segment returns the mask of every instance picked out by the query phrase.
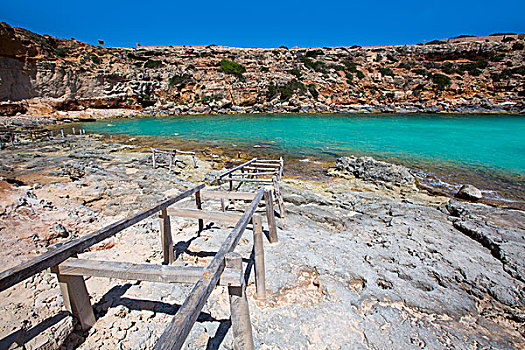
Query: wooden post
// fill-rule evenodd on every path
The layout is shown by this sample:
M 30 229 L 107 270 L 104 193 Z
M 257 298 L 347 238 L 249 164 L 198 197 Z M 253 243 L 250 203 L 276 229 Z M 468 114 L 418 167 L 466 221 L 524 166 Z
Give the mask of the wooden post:
M 76 128 L 72 127 L 72 132 L 74 136 L 75 134 L 75 129 Z
M 61 135 L 63 139 L 65 137 L 63 129 L 61 129 Z
M 192 155 L 192 156 L 194 164 L 194 168 L 195 168 L 199 167 L 197 166 L 197 162 L 195 154 Z
M 259 214 L 252 216 L 253 230 L 254 251 L 255 269 L 255 274 L 256 294 L 258 299 L 266 299 L 265 272 L 264 251 L 262 233 L 262 219 Z
M 156 167 L 155 152 L 156 151 L 152 148 L 151 147 L 152 153 L 152 157 L 153 169 L 157 168 Z
M 234 341 L 234 349 L 239 350 L 254 350 L 254 345 L 249 310 L 244 284 L 240 286 L 229 286 L 228 288 L 231 314 L 231 319 Z M 231 252 L 226 254 L 225 259 L 225 264 L 226 268 L 240 269 L 242 272 L 242 257 L 237 253 Z
M 170 161 L 169 166 L 169 172 L 171 172 L 173 163 L 174 161 L 174 156 L 171 154 L 169 154 Z
M 173 244 L 171 230 L 170 218 L 167 213 L 167 209 L 165 207 L 161 212 L 160 224 L 161 230 L 161 236 L 163 256 L 163 264 L 167 265 L 173 263 L 174 259 Z
M 221 198 L 221 209 L 224 213 L 226 210 L 226 208 L 224 198 Z M 219 188 L 221 188 L 221 181 L 219 178 L 217 181 Z
M 274 211 L 272 191 L 269 189 L 265 189 L 264 196 L 265 201 L 266 213 L 268 223 L 269 233 L 269 241 L 270 243 L 274 243 L 278 241 L 278 237 L 277 237 L 275 217 Z
M 275 175 L 272 179 L 274 188 L 275 195 L 278 202 L 280 214 L 280 217 L 283 218 L 285 217 L 284 201 L 283 200 L 282 195 L 280 191 L 280 187 L 276 176 Z
M 200 190 L 195 193 L 195 196 L 197 209 L 202 210 L 202 201 L 201 194 Z M 204 223 L 203 219 L 199 219 L 199 232 L 203 231 L 204 227 Z
M 82 276 L 77 276 L 61 275 L 58 267 L 56 266 L 51 269 L 52 272 L 56 273 L 66 309 L 70 312 L 79 320 L 82 330 L 86 330 L 92 327 L 96 322 L 84 279 Z

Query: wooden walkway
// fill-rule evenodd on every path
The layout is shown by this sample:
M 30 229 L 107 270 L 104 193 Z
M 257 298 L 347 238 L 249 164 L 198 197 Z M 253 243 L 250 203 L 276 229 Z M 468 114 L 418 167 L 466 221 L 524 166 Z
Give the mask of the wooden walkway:
M 270 242 L 276 242 L 277 238 L 273 208 L 268 202 L 271 198 L 271 191 L 267 189 L 260 189 L 255 193 L 203 191 L 205 185 L 200 185 L 176 196 L 165 200 L 153 207 L 47 252 L 27 262 L 0 273 L 0 292 L 48 268 L 57 275 L 66 308 L 78 319 L 83 330 L 89 329 L 96 322 L 84 279 L 85 276 L 170 283 L 181 283 L 194 284 L 193 290 L 178 311 L 156 344 L 155 349 L 181 349 L 198 316 L 211 293 L 217 285 L 228 286 L 234 344 L 236 349 L 254 349 L 248 303 L 245 292 L 243 264 L 241 256 L 233 251 L 250 222 L 253 226 L 256 293 L 257 298 L 266 299 L 262 217 L 255 212 L 261 201 L 266 200 L 266 213 Z M 142 264 L 89 260 L 77 258 L 78 253 L 159 212 L 164 265 Z M 171 216 L 199 219 L 199 231 L 204 229 L 204 220 L 222 221 L 236 224 L 207 267 L 191 266 L 171 266 L 173 259 L 173 240 L 171 232 Z M 249 206 L 242 214 L 206 211 L 202 209 L 203 198 L 214 199 L 233 199 L 249 201 Z M 196 209 L 169 208 L 174 204 L 195 194 Z

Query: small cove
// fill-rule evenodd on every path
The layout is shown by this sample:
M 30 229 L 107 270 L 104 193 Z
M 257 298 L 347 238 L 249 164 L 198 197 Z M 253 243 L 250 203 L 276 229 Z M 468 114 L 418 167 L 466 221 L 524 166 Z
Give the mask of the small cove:
M 332 161 L 341 156 L 354 155 L 365 155 L 408 166 L 424 182 L 452 193 L 460 183 L 472 183 L 486 191 L 486 195 L 495 199 L 523 202 L 525 198 L 523 187 L 525 172 L 525 117 L 516 115 L 455 115 L 433 114 L 384 114 L 378 115 L 346 114 L 301 115 L 297 114 L 271 115 L 202 115 L 102 120 L 81 125 L 87 132 L 118 135 L 153 136 L 175 140 L 180 142 L 189 141 L 209 146 L 263 151 L 268 154 L 281 154 L 288 158 Z

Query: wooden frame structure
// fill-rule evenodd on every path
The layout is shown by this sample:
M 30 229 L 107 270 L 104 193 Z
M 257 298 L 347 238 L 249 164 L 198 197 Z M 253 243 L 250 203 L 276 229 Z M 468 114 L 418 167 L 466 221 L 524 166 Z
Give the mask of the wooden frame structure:
M 279 183 L 282 179 L 284 164 L 282 156 L 279 160 L 260 160 L 254 158 L 231 169 L 226 170 L 217 177 L 217 183 L 220 187 L 225 182 L 229 182 L 229 191 L 234 191 L 234 182 L 240 183 L 237 188 L 238 190 L 243 183 L 255 183 L 258 189 L 260 185 L 270 186 L 273 190 L 274 197 L 277 201 L 281 218 L 285 216 L 284 201 L 280 189 Z M 223 212 L 225 207 L 224 200 L 222 200 Z
M 195 152 L 182 151 L 177 149 L 157 148 L 150 147 L 152 154 L 152 160 L 153 168 L 155 169 L 157 164 L 156 161 L 156 156 L 161 154 L 165 154 L 169 156 L 170 163 L 169 164 L 169 171 L 171 172 L 173 164 L 174 166 L 179 160 L 176 155 L 191 155 L 194 163 L 194 168 L 197 168 L 196 156 Z
M 261 189 L 256 193 L 241 194 L 236 197 L 245 200 L 251 200 L 250 205 L 242 215 L 218 212 L 207 212 L 202 209 L 202 197 L 219 198 L 225 193 L 201 191 L 206 185 L 200 185 L 168 199 L 151 208 L 49 251 L 27 262 L 0 273 L 0 292 L 49 267 L 57 276 L 66 307 L 79 321 L 82 329 L 87 330 L 95 324 L 95 318 L 83 276 L 87 276 L 171 283 L 195 283 L 194 288 L 177 313 L 157 343 L 154 349 L 180 349 L 213 289 L 217 285 L 228 286 L 235 349 L 254 349 L 247 297 L 245 291 L 243 266 L 241 256 L 233 251 L 249 223 L 253 224 L 256 295 L 262 299 L 266 299 L 262 221 L 261 216 L 255 212 L 261 200 L 266 197 L 270 190 Z M 160 216 L 161 238 L 164 261 L 165 265 L 140 264 L 89 260 L 76 258 L 77 254 L 99 242 L 159 212 Z M 195 218 L 199 218 L 199 229 L 203 230 L 203 219 L 233 222 L 237 223 L 207 267 L 189 266 L 169 266 L 173 259 L 173 245 L 171 231 L 170 215 Z M 168 209 L 168 207 L 195 194 L 197 210 Z M 269 226 L 275 225 L 275 218 L 268 218 Z

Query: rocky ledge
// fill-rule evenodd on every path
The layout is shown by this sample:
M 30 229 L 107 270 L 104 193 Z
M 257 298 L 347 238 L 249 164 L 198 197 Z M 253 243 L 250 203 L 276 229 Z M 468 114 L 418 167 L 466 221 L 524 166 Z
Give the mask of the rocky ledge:
M 431 195 L 415 187 L 403 168 L 371 160 L 350 157 L 339 162 L 340 169 L 330 181 L 306 181 L 294 179 L 285 173 L 282 186 L 287 216 L 277 219 L 279 243 L 265 246 L 268 301 L 255 300 L 252 273 L 247 286 L 256 347 L 263 349 L 402 349 L 484 348 L 521 349 L 525 346 L 524 211 L 502 209 Z M 183 160 L 171 174 L 161 159 L 157 169 L 152 169 L 149 155 L 139 147 L 123 143 L 106 143 L 93 135 L 88 137 L 69 136 L 65 139 L 20 144 L 0 151 L 0 252 L 5 269 L 46 250 L 51 245 L 84 235 L 203 181 L 232 160 L 221 156 L 212 167 L 199 153 L 197 170 Z M 55 277 L 46 271 L 0 294 L 0 347 L 104 349 L 151 349 L 191 289 L 187 286 L 90 278 L 86 281 L 97 318 L 95 326 L 88 332 L 79 331 L 74 320 L 65 312 Z M 82 254 L 83 258 L 119 261 L 161 263 L 159 220 L 151 217 Z M 222 287 L 218 287 L 207 302 L 185 345 L 189 349 L 232 349 L 232 342 L 227 295 Z M 205 266 L 231 228 L 212 223 L 198 236 L 196 222 L 172 218 L 177 264 Z M 252 243 L 249 232 L 240 242 L 237 250 L 245 259 L 250 259 Z M 204 207 L 213 210 L 221 208 L 219 203 L 204 201 Z M 245 204 L 236 202 L 231 210 L 243 210 Z

